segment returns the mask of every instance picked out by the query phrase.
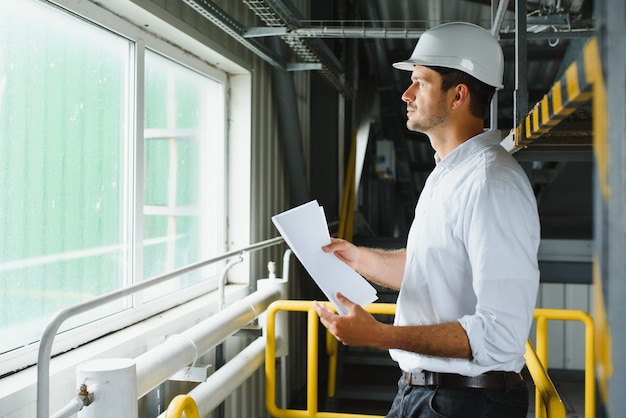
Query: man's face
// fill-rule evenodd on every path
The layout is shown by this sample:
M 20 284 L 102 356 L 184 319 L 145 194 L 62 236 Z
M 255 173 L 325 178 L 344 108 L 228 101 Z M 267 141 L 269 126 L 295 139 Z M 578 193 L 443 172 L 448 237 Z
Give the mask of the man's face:
M 409 130 L 421 132 L 426 134 L 433 129 L 441 125 L 447 120 L 448 114 L 448 110 L 446 102 L 446 95 L 441 89 L 442 78 L 440 74 L 429 68 L 417 65 L 414 69 L 411 75 L 411 84 L 403 94 L 402 99 L 407 105 L 407 127 Z

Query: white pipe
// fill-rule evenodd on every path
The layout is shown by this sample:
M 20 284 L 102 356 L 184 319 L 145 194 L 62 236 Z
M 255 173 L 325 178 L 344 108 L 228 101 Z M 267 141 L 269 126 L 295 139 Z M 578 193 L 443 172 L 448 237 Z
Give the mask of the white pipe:
M 243 350 L 210 376 L 207 380 L 194 388 L 194 389 L 187 394 L 192 397 L 198 406 L 199 412 L 199 416 L 203 417 L 208 415 L 215 409 L 242 384 L 264 364 L 265 352 L 266 345 L 264 338 L 260 337 Z M 158 417 L 160 418 L 165 417 L 165 412 Z
M 222 271 L 222 275 L 218 283 L 219 303 L 219 310 L 223 310 L 226 304 L 225 301 L 225 288 L 227 280 L 227 275 L 230 269 L 234 266 L 243 262 L 244 260 L 241 254 L 237 259 L 230 262 L 226 264 Z
M 287 406 L 287 352 L 285 356 L 280 357 L 281 367 L 281 407 L 286 410 Z M 282 278 L 288 282 L 289 281 L 290 267 L 290 259 L 293 254 L 291 249 L 287 248 L 284 253 L 283 258 L 283 271 Z M 288 348 L 289 344 L 288 338 L 286 335 L 286 339 L 283 344 Z M 281 296 L 286 299 L 289 299 L 289 294 Z
M 284 253 L 283 258 L 283 271 L 282 278 L 288 281 L 289 277 L 290 265 L 290 260 L 292 253 L 291 249 L 287 249 Z
M 136 358 L 137 378 L 137 398 L 142 397 L 184 367 L 195 362 L 197 358 L 210 350 L 253 320 L 268 307 L 270 303 L 280 297 L 280 292 L 275 288 L 269 288 L 255 292 L 240 300 L 235 302 L 228 307 L 180 334 L 172 336 L 160 345 Z
M 68 418 L 82 409 L 84 405 L 83 399 L 77 396 L 69 402 L 62 408 L 49 417 L 51 418 Z
M 280 358 L 288 355 L 288 320 L 287 311 L 276 312 L 275 319 L 275 336 L 277 340 L 276 351 L 276 358 Z M 285 279 L 270 278 L 268 279 L 259 279 L 257 282 L 257 288 L 260 290 L 270 288 L 277 288 L 280 292 L 280 299 L 286 299 L 288 292 L 288 281 Z M 266 313 L 262 313 L 259 317 L 259 323 L 263 328 L 263 334 L 266 335 Z M 279 338 L 282 343 L 278 344 Z
M 88 393 L 93 394 L 93 401 L 78 412 L 78 418 L 137 418 L 138 412 L 136 389 L 136 372 L 134 360 L 125 358 L 112 358 L 92 360 L 81 364 L 76 368 L 76 379 L 79 384 L 86 384 Z
M 43 332 L 39 345 L 37 367 L 37 402 L 36 413 L 37 418 L 49 418 L 50 378 L 49 374 L 52 346 L 56 335 L 60 327 L 67 319 L 110 302 L 135 293 L 211 264 L 231 257 L 244 251 L 254 251 L 270 247 L 284 241 L 282 237 L 277 237 L 257 243 L 242 249 L 223 254 L 217 257 L 196 263 L 151 279 L 146 280 L 128 287 L 116 290 L 98 297 L 64 309 L 58 312 L 46 326 Z

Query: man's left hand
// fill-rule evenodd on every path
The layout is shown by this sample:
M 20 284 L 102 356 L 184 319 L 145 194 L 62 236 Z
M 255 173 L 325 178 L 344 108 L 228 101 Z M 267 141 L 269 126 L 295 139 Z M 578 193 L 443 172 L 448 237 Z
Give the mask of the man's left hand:
M 378 347 L 377 339 L 380 335 L 379 330 L 385 325 L 378 321 L 361 307 L 344 296 L 340 293 L 336 293 L 336 301 L 347 310 L 347 314 L 343 315 L 338 315 L 327 308 L 324 304 L 313 303 L 323 325 L 333 334 L 338 341 L 347 346 L 367 346 Z

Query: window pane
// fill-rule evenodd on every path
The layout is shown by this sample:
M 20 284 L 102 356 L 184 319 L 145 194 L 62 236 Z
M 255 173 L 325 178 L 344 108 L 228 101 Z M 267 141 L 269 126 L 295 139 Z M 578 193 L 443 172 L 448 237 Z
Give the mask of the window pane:
M 144 278 L 151 278 L 209 258 L 218 254 L 223 247 L 223 201 L 220 197 L 224 180 L 223 167 L 223 123 L 222 84 L 152 52 L 147 52 L 145 62 L 146 74 L 145 78 L 144 209 Z M 196 272 L 147 292 L 147 298 L 151 299 L 172 290 L 188 286 L 215 274 L 216 266 L 210 266 L 202 271 Z
M 42 3 L 29 0 L 22 0 L 4 5 L 0 14 L 0 194 L 0 304 L 2 311 L 0 318 L 0 353 L 39 339 L 44 325 L 59 309 L 124 286 L 128 281 L 128 202 L 125 187 L 128 170 L 126 161 L 129 78 L 131 47 L 129 41 Z M 115 312 L 125 307 L 122 301 L 97 312 L 90 312 L 87 319 Z

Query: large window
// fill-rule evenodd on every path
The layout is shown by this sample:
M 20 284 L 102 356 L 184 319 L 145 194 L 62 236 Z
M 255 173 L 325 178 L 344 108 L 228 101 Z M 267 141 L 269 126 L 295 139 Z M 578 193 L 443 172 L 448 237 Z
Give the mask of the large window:
M 133 37 L 106 29 L 37 0 L 0 1 L 0 219 L 0 355 L 37 341 L 50 316 L 60 309 L 128 285 L 219 254 L 224 248 L 224 77 L 205 71 L 200 61 L 197 69 L 187 53 L 175 58 L 168 43 L 161 52 L 159 43 L 135 42 Z M 103 307 L 65 325 L 66 329 L 120 313 L 145 311 L 147 306 L 162 295 L 170 299 L 179 290 L 185 297 L 216 284 L 209 279 L 216 273 L 209 268 L 131 298 Z
M 144 191 L 144 222 L 143 269 L 145 278 L 157 276 L 216 255 L 222 241 L 216 241 L 215 230 L 210 223 L 223 218 L 223 205 L 222 186 L 216 179 L 223 181 L 223 101 L 221 84 L 196 73 L 155 53 L 147 52 L 145 58 L 145 70 Z M 193 284 L 207 276 L 207 271 L 196 271 L 191 275 L 170 282 L 146 292 L 147 298 L 151 299 L 178 287 Z

